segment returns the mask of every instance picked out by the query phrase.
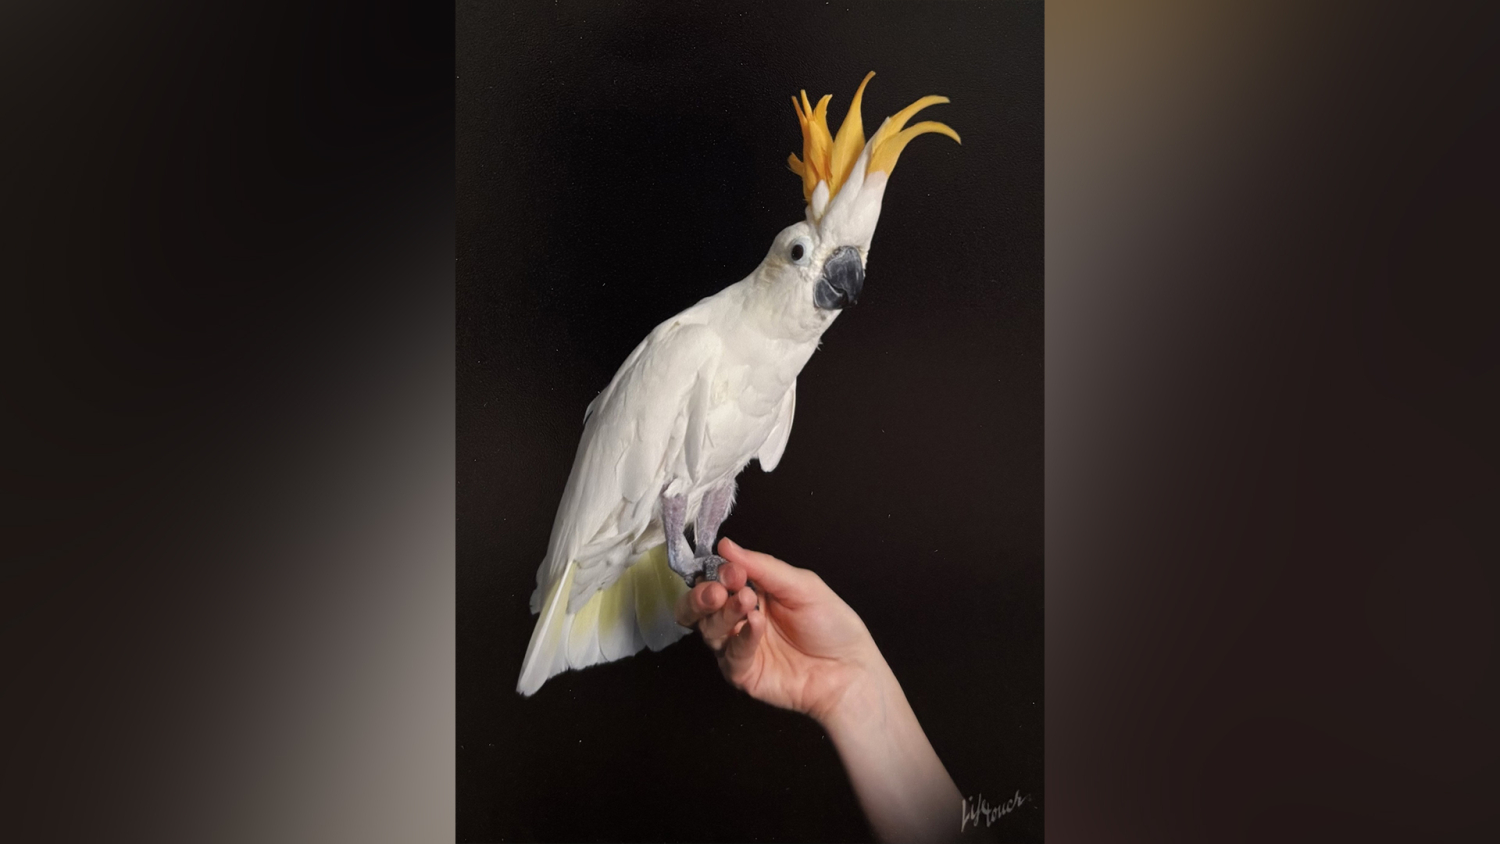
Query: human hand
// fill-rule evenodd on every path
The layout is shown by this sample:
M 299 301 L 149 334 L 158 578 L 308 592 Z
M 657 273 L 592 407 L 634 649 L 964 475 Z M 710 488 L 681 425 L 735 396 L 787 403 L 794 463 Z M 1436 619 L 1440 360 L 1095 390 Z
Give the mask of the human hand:
M 717 552 L 728 561 L 718 569 L 720 581 L 700 583 L 680 598 L 675 611 L 680 625 L 697 628 L 716 654 L 722 673 L 733 684 L 761 701 L 810 715 L 824 727 L 838 751 L 859 800 L 879 840 L 890 842 L 940 841 L 952 838 L 960 827 L 952 809 L 962 802 L 957 788 L 933 750 L 896 679 L 859 616 L 813 572 L 792 566 L 766 554 L 745 550 L 727 538 L 720 541 Z
M 721 671 L 732 684 L 765 703 L 808 714 L 825 725 L 839 712 L 850 693 L 881 673 L 885 663 L 860 617 L 811 570 L 797 568 L 767 554 L 743 549 L 727 537 L 719 542 L 718 553 L 729 562 L 719 568 L 719 582 L 702 582 L 681 597 L 676 608 L 677 621 L 684 626 L 697 628 L 717 657 Z

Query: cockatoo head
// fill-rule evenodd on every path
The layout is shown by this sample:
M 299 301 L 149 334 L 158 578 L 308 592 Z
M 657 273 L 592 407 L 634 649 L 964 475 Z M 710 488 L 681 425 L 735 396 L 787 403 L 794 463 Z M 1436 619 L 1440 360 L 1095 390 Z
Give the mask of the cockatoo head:
M 825 328 L 844 308 L 856 302 L 862 289 L 869 248 L 877 225 L 886 183 L 902 151 L 913 138 L 926 133 L 940 133 L 959 141 L 959 134 L 943 123 L 927 121 L 906 125 L 920 109 L 950 101 L 944 96 L 925 96 L 884 120 L 873 137 L 865 141 L 861 113 L 862 94 L 874 71 L 862 80 L 836 136 L 830 133 L 826 114 L 832 95 L 825 95 L 812 107 L 804 90 L 793 102 L 803 135 L 803 157 L 791 153 L 787 164 L 802 179 L 807 219 L 780 232 L 763 265 L 801 324 Z

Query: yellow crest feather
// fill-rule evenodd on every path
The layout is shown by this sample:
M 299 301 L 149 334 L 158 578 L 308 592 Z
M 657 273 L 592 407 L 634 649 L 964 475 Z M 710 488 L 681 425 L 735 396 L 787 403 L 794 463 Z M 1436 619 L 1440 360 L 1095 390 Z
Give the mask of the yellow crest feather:
M 827 122 L 827 108 L 832 95 L 824 95 L 813 108 L 804 89 L 799 97 L 792 98 L 803 136 L 803 157 L 789 154 L 787 167 L 803 181 L 804 200 L 810 204 L 818 182 L 828 182 L 830 202 L 843 186 L 865 145 L 861 111 L 862 99 L 866 86 L 875 73 L 871 70 L 860 84 L 836 136 L 830 133 Z M 887 119 L 878 130 L 871 144 L 871 153 L 866 172 L 870 174 L 877 172 L 891 173 L 903 149 L 914 137 L 929 133 L 943 134 L 961 143 L 959 135 L 948 125 L 933 121 L 922 121 L 907 128 L 906 123 L 919 111 L 931 105 L 950 102 L 947 97 L 927 95 Z

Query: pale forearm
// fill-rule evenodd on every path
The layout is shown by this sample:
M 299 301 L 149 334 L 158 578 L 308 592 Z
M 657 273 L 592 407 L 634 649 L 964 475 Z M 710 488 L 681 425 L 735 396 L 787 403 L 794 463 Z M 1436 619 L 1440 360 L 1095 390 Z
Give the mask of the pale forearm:
M 894 842 L 949 840 L 957 837 L 962 797 L 930 744 L 893 673 L 882 660 L 868 670 L 867 677 L 850 689 L 822 722 L 839 753 L 855 791 L 877 836 L 883 841 Z

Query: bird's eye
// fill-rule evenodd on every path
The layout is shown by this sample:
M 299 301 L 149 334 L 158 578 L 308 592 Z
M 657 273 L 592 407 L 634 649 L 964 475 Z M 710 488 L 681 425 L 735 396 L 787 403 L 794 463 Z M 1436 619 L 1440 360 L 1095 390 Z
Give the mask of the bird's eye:
M 803 257 L 805 250 L 803 244 L 797 243 L 799 244 L 794 244 L 791 250 L 791 257 L 793 261 L 799 261 Z
M 810 246 L 805 238 L 800 238 L 791 245 L 788 254 L 789 259 L 794 263 L 800 265 L 806 264 L 810 257 Z

